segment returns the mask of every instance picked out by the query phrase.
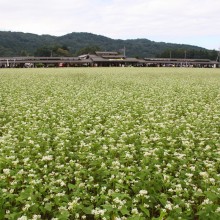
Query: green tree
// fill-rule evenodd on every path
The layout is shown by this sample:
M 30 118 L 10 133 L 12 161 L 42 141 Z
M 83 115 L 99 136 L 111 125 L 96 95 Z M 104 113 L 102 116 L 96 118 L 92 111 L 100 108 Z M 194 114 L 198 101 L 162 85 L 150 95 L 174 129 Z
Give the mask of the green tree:
M 58 56 L 62 56 L 66 57 L 71 56 L 70 52 L 69 51 L 62 48 L 58 48 L 55 52 Z
M 54 45 L 52 46 L 44 46 L 39 48 L 35 51 L 34 55 L 37 56 L 43 57 L 44 56 L 48 57 L 52 56 L 54 57 L 59 56 L 57 57 L 62 56 L 68 57 L 66 56 L 72 56 L 67 47 L 66 46 Z
M 36 56 L 43 57 L 47 57 L 51 56 L 53 51 L 52 50 L 52 49 L 46 46 L 44 46 L 39 48 L 35 51 L 34 55 Z
M 21 50 L 20 55 L 23 56 L 28 56 L 29 55 L 27 51 L 25 50 Z
M 76 52 L 77 57 L 78 56 L 84 54 L 94 54 L 96 50 L 97 51 L 100 51 L 101 50 L 100 47 L 93 45 L 95 46 L 89 46 L 82 48 Z

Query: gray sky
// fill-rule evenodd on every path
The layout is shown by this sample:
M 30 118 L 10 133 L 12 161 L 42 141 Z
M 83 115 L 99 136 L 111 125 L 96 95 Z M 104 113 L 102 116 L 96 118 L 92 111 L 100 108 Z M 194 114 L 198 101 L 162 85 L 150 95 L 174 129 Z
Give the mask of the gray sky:
M 129 39 L 144 38 L 155 41 L 160 42 L 182 43 L 200 46 L 210 49 L 220 49 L 220 0 L 21 0 L 0 0 L 0 31 L 18 31 L 39 34 L 48 34 L 58 36 L 64 35 L 73 32 L 88 32 L 103 35 L 115 39 Z

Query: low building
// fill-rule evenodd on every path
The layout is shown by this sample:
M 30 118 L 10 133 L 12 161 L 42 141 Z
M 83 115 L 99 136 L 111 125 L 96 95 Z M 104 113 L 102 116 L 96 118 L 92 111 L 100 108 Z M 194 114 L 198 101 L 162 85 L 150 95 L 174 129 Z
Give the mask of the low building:
M 189 67 L 208 68 L 213 68 L 220 67 L 220 63 L 216 61 L 214 61 L 207 59 L 184 59 L 158 58 L 145 58 L 142 62 L 144 66 L 149 66 L 168 67 Z
M 98 51 L 94 53 L 96 54 L 88 55 L 91 60 L 92 60 L 93 64 L 93 66 L 108 66 L 108 67 L 112 66 L 116 66 L 120 67 L 125 66 L 136 66 L 139 64 L 139 60 L 135 58 L 128 58 L 123 55 L 120 54 L 116 52 L 104 52 Z
M 24 67 L 28 68 L 35 67 L 125 67 L 129 66 L 140 67 L 193 67 L 212 68 L 216 68 L 220 67 L 220 62 L 214 61 L 207 59 L 188 59 L 150 58 L 139 59 L 135 58 L 130 58 L 117 52 L 96 51 L 95 54 L 87 54 L 81 55 L 77 57 L 32 57 L 34 56 L 28 57 L 4 57 L 0 58 L 0 67 L 4 67 L 8 68 L 13 67 Z

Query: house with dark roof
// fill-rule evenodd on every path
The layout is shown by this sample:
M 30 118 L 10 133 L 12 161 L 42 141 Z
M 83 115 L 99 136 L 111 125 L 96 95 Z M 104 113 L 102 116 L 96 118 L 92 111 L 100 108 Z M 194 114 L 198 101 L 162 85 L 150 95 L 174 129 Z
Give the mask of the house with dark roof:
M 106 52 L 98 51 L 94 53 L 96 54 L 89 55 L 89 57 L 92 61 L 93 62 L 93 66 L 110 66 L 116 66 L 120 67 L 125 66 L 137 66 L 139 62 L 139 60 L 135 58 L 128 58 L 123 55 L 122 55 L 117 52 Z
M 91 67 L 125 67 L 129 66 L 138 67 L 198 67 L 215 68 L 220 67 L 220 62 L 207 59 L 192 59 L 158 58 L 147 58 L 141 59 L 126 57 L 125 54 L 121 54 L 117 52 L 111 51 L 97 51 L 93 54 L 87 54 L 81 55 L 77 57 L 4 57 L 0 58 L 0 67 L 61 67 L 86 67 L 84 66 Z

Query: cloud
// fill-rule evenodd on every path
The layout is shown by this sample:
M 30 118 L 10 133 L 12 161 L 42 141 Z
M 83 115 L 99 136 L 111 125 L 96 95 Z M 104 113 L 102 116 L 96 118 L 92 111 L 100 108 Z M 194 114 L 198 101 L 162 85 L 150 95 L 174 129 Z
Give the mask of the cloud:
M 22 2 L 15 0 L 5 1 L 1 3 L 0 14 L 1 23 L 0 30 L 20 31 L 41 34 L 63 35 L 72 32 L 89 32 L 104 35 L 113 38 L 127 39 L 130 38 L 145 38 L 162 41 L 183 43 L 188 42 L 192 39 L 192 44 L 196 43 L 194 39 L 198 38 L 206 40 L 205 47 L 217 47 L 220 42 L 216 40 L 220 33 L 219 25 L 220 21 L 220 15 L 219 11 L 220 5 L 220 0 L 166 0 L 138 0 L 134 1 L 128 0 L 95 0 L 91 1 L 87 0 L 58 0 L 40 0 L 36 1 L 32 0 L 23 0 Z M 207 39 L 215 39 L 215 45 L 211 41 L 209 45 Z

